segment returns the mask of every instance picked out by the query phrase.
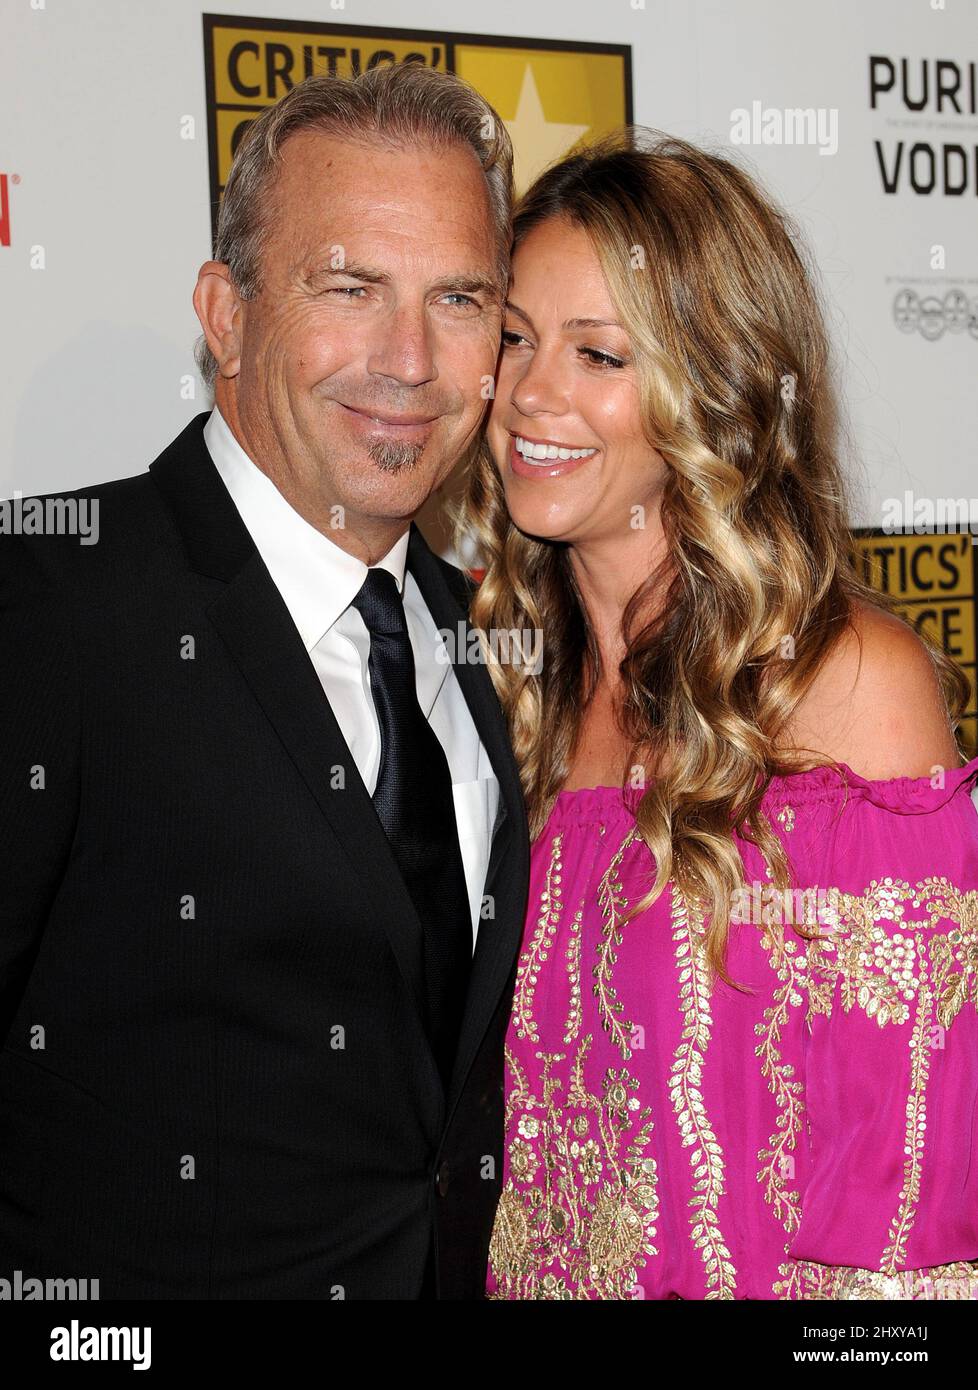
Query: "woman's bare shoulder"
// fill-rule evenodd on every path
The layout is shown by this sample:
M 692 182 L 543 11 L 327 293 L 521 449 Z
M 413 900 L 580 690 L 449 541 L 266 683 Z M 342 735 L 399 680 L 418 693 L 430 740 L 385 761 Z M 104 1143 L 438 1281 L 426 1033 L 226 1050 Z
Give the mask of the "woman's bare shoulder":
M 781 742 L 786 746 L 803 748 L 845 764 L 868 779 L 929 775 L 934 767 L 956 767 L 961 761 L 935 667 L 925 643 L 905 622 L 866 601 L 856 601 L 847 628 L 833 646 L 800 703 Z

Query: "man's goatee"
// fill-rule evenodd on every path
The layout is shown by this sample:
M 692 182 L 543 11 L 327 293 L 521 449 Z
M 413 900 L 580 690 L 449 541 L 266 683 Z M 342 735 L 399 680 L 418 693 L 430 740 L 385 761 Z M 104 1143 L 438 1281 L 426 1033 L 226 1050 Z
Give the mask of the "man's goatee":
M 369 451 L 373 460 L 383 471 L 394 473 L 414 467 L 420 458 L 424 448 L 423 444 L 395 441 L 382 441 L 371 446 Z

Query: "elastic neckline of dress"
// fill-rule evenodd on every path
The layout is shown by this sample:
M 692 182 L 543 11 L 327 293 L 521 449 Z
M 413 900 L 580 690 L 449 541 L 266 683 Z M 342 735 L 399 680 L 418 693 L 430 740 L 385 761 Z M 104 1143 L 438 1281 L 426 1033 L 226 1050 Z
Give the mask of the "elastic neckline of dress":
M 822 800 L 853 795 L 893 810 L 917 811 L 934 809 L 944 804 L 956 791 L 978 778 L 978 755 L 956 767 L 943 769 L 942 774 L 917 776 L 905 775 L 880 779 L 865 778 L 842 761 L 836 767 L 823 765 L 794 773 L 772 777 L 765 791 L 764 799 Z M 623 789 L 619 786 L 603 785 L 566 789 L 558 793 L 555 804 L 565 806 L 578 802 L 590 807 L 622 805 Z M 641 799 L 643 788 L 625 787 L 625 803 L 632 808 Z

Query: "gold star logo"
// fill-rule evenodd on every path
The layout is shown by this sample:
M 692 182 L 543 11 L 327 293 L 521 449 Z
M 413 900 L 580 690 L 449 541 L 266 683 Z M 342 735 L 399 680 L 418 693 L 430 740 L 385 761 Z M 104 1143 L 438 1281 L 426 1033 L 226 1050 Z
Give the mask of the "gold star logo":
M 527 63 L 524 71 L 516 115 L 506 124 L 514 146 L 514 178 L 518 194 L 523 192 L 544 169 L 564 156 L 589 130 L 589 126 L 548 121 L 538 91 L 531 64 Z

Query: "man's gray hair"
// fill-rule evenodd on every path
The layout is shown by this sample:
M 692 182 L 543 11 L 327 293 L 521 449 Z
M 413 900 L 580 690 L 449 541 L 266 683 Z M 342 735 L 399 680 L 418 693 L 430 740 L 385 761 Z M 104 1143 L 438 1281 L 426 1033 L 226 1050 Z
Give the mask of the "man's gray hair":
M 271 194 L 284 140 L 299 131 L 314 130 L 339 138 L 409 146 L 461 144 L 471 147 L 483 169 L 498 248 L 496 268 L 502 294 L 508 280 L 513 194 L 513 154 L 511 140 L 500 117 L 475 89 L 457 77 L 411 62 L 375 67 L 353 78 L 315 76 L 307 78 L 249 124 L 235 155 L 220 206 L 213 259 L 227 264 L 232 282 L 240 298 L 251 301 L 262 291 L 262 255 L 276 212 Z M 213 387 L 219 366 L 202 334 L 195 345 L 195 359 L 207 387 Z M 451 201 L 451 188 L 443 189 L 445 200 Z

